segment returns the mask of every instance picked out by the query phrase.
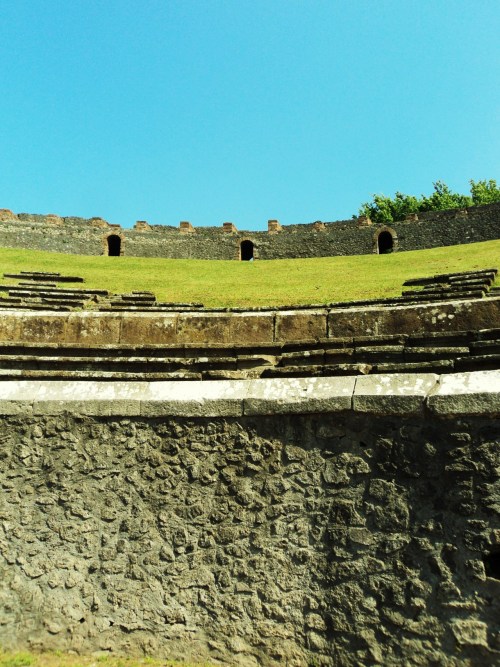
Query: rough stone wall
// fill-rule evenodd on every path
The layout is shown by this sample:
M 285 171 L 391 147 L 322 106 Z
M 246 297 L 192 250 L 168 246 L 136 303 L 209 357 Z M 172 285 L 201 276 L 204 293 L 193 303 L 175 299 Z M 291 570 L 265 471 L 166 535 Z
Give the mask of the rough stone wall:
M 289 415 L 220 418 L 55 416 L 5 416 L 0 424 L 0 644 L 8 646 L 85 651 L 106 650 L 211 659 L 241 665 L 495 665 L 500 660 L 500 574 L 487 578 L 482 558 L 500 549 L 499 425 L 496 419 L 381 416 L 349 412 L 331 414 Z
M 123 254 L 130 256 L 207 259 L 239 259 L 240 243 L 247 238 L 255 244 L 255 259 L 270 259 L 369 254 L 375 251 L 377 234 L 384 227 L 375 225 L 361 226 L 357 220 L 337 221 L 318 225 L 314 223 L 299 225 L 283 226 L 281 231 L 271 233 L 241 231 L 225 232 L 222 227 L 197 227 L 191 232 L 181 232 L 177 227 L 156 225 L 144 229 L 127 229 L 111 226 L 101 219 L 63 218 L 22 213 L 17 215 L 5 211 L 0 218 L 0 246 L 29 248 L 77 254 L 98 255 L 105 254 L 105 236 L 116 233 L 123 237 Z M 407 220 L 391 224 L 391 228 L 396 235 L 398 250 L 411 250 L 497 239 L 500 217 L 500 203 L 466 209 L 435 212 L 420 214 L 418 220 Z

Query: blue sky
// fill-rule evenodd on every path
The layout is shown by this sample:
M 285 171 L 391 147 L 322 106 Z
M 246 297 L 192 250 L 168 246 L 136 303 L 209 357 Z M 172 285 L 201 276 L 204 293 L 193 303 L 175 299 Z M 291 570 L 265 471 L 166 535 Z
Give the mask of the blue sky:
M 436 179 L 466 193 L 469 179 L 500 178 L 500 3 L 496 0 L 341 1 L 303 0 L 0 0 L 0 89 L 3 97 L 0 109 L 0 207 L 16 211 L 101 217 L 129 228 L 136 220 L 175 225 L 186 219 L 197 225 L 218 225 L 231 220 L 240 229 L 267 229 L 267 220 L 277 218 L 284 224 L 350 218 L 373 193 L 429 193 Z

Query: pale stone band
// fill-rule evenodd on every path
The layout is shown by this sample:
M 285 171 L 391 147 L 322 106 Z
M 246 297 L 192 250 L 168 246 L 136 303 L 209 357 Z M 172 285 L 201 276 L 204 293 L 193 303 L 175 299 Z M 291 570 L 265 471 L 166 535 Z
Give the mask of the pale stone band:
M 98 416 L 191 417 L 238 417 L 248 415 L 305 414 L 349 411 L 383 416 L 392 415 L 406 416 L 423 414 L 427 411 L 442 417 L 460 415 L 464 417 L 500 415 L 500 370 L 441 375 L 431 374 L 395 374 L 346 377 L 198 381 L 158 381 L 154 382 L 112 381 L 47 381 L 25 380 L 0 382 L 0 415 L 54 415 L 64 413 Z

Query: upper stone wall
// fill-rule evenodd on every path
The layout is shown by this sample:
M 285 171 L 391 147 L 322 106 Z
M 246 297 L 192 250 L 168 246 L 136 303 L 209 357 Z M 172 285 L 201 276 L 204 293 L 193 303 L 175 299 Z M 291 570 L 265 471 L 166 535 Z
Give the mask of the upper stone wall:
M 275 220 L 268 221 L 268 231 L 240 231 L 231 223 L 225 223 L 220 227 L 193 227 L 188 221 L 181 222 L 179 227 L 156 225 L 151 226 L 145 221 L 138 221 L 133 229 L 125 229 L 118 225 L 111 225 L 101 218 L 60 217 L 54 214 L 40 215 L 23 213 L 15 214 L 6 209 L 0 210 L 0 246 L 29 248 L 74 254 L 99 255 L 113 254 L 109 251 L 108 236 L 119 236 L 119 254 L 130 256 L 206 259 L 241 259 L 241 242 L 250 241 L 254 259 L 298 258 L 378 253 L 378 236 L 385 231 L 392 239 L 391 243 L 394 250 L 412 250 L 498 239 L 498 224 L 500 220 L 500 203 L 483 206 L 424 213 L 386 226 L 373 224 L 365 218 L 324 223 L 318 222 L 300 225 L 282 226 Z

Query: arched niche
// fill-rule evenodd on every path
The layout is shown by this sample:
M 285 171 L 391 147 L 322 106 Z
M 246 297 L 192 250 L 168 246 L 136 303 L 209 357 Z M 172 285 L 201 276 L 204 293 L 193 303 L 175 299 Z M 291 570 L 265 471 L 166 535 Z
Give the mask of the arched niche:
M 241 241 L 240 246 L 240 259 L 243 261 L 250 261 L 254 260 L 255 256 L 255 249 L 254 244 L 250 239 L 246 239 Z
M 103 250 L 105 255 L 110 256 L 121 256 L 124 254 L 124 250 L 123 246 L 124 238 L 121 234 L 113 233 L 105 236 L 103 240 Z
M 383 226 L 385 227 L 378 228 L 375 233 L 373 239 L 373 252 L 377 254 L 388 254 L 397 251 L 398 247 L 398 240 L 396 232 L 391 227 Z

